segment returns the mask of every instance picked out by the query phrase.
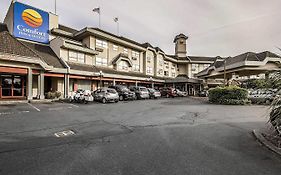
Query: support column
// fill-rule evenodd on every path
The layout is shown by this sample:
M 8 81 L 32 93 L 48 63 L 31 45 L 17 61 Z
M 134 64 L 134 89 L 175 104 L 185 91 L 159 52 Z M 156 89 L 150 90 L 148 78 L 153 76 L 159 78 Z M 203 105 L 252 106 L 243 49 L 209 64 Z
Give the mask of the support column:
M 40 99 L 41 90 L 40 92 L 41 89 L 41 86 L 40 81 L 41 83 L 40 78 L 41 78 L 40 75 L 40 73 L 37 77 L 37 94 L 36 98 L 39 99 Z
M 114 78 L 113 80 L 113 86 L 117 85 L 116 84 L 116 82 Z
M 185 83 L 185 90 L 187 93 L 188 90 L 187 83 Z
M 39 96 L 39 99 L 45 99 L 44 90 L 44 73 L 42 70 L 38 76 L 38 86 L 39 94 L 38 92 Z
M 69 74 L 65 74 L 64 77 L 64 98 L 68 98 L 69 94 Z
M 28 83 L 27 81 L 28 85 L 27 100 L 32 100 L 33 99 L 32 88 L 32 83 L 33 85 L 32 80 L 33 76 L 32 73 L 32 69 L 30 68 L 28 68 Z
M 197 95 L 196 94 L 196 87 L 197 86 L 193 85 L 193 96 Z
M 154 82 L 152 82 L 152 87 L 154 90 Z
M 173 83 L 173 88 L 175 88 L 175 83 Z
M 135 84 L 136 88 L 138 85 L 138 81 L 136 81 Z

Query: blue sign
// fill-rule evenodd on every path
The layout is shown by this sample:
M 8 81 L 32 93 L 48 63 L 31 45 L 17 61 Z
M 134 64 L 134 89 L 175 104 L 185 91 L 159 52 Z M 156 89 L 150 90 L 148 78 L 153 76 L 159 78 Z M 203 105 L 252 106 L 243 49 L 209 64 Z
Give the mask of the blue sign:
M 49 33 L 48 35 L 49 29 L 49 14 L 46 12 L 27 5 L 18 2 L 14 2 L 14 23 L 13 32 L 14 36 L 20 38 L 29 40 L 42 43 L 49 43 Z

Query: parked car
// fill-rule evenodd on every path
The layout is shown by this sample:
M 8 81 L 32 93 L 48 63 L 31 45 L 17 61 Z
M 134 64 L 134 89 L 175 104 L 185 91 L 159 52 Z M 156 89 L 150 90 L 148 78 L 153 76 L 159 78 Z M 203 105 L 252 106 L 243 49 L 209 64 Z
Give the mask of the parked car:
M 136 95 L 135 92 L 130 91 L 126 86 L 121 85 L 117 85 L 115 86 L 110 86 L 108 87 L 114 89 L 118 92 L 119 98 L 120 101 L 127 100 L 134 100 L 136 99 Z
M 269 90 L 253 90 L 255 91 L 250 91 L 248 97 L 250 101 L 251 99 L 252 103 L 267 103 L 267 104 L 273 101 L 276 95 L 273 91 Z
M 208 97 L 208 91 L 207 90 L 203 90 L 199 92 L 198 95 L 200 97 Z
M 78 89 L 77 91 L 72 93 L 73 94 L 69 96 L 69 100 L 70 102 L 85 103 L 87 104 L 89 102 L 93 102 L 93 100 L 94 102 L 93 97 L 90 90 L 86 90 Z
M 169 87 L 165 87 L 160 90 L 161 94 L 161 96 L 169 98 L 170 97 L 176 97 L 177 96 L 176 91 L 174 88 Z
M 179 89 L 175 89 L 176 93 L 177 96 L 182 97 L 187 97 L 188 95 L 188 93 L 180 90 Z
M 111 88 L 101 88 L 93 92 L 94 99 L 95 101 L 99 101 L 103 103 L 112 102 L 116 102 L 116 104 L 119 100 L 119 96 L 116 90 Z
M 149 97 L 149 93 L 146 87 L 138 86 L 131 86 L 129 89 L 134 92 L 135 92 L 137 99 L 148 99 Z
M 161 95 L 160 91 L 156 90 L 152 88 L 148 88 L 149 96 L 150 98 L 154 98 L 155 99 L 161 97 Z

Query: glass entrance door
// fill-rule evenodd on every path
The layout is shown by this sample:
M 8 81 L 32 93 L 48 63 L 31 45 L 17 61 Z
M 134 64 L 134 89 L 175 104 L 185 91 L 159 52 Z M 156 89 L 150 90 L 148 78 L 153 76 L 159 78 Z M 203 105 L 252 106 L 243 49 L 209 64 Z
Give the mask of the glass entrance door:
M 12 76 L 1 76 L 2 80 L 2 97 L 5 97 L 12 96 L 12 87 L 13 81 Z
M 23 76 L 13 75 L 1 75 L 0 78 L 1 85 L 0 86 L 0 98 L 13 98 L 24 97 L 25 93 L 25 83 L 24 78 Z
M 23 96 L 23 82 L 22 77 L 18 76 L 14 76 L 13 83 L 13 96 L 18 96 L 16 97 Z

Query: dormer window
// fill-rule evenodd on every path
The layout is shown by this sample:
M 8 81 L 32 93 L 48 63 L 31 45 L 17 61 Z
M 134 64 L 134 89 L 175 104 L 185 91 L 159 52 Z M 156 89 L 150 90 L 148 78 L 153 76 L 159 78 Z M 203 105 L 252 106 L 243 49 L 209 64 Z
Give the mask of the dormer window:
M 118 47 L 119 48 L 117 45 L 113 45 L 113 49 L 114 51 L 118 51 Z
M 136 51 L 132 51 L 132 58 L 139 58 L 140 55 L 139 52 Z
M 69 53 L 69 61 L 74 62 L 85 63 L 85 54 L 83 53 L 81 53 L 73 51 L 70 50 Z
M 128 50 L 129 49 L 125 48 L 123 49 L 123 53 L 128 54 Z

